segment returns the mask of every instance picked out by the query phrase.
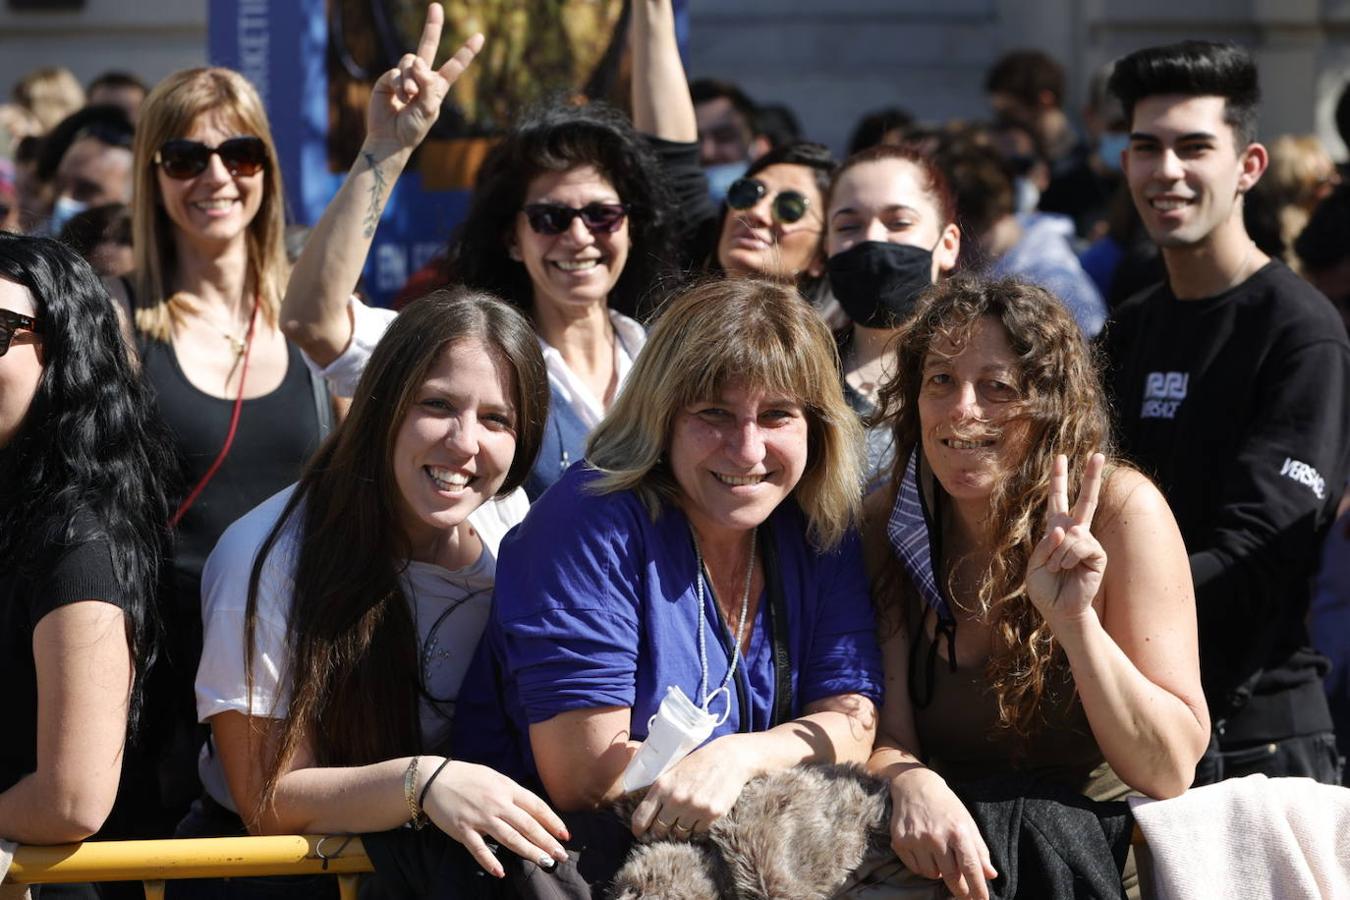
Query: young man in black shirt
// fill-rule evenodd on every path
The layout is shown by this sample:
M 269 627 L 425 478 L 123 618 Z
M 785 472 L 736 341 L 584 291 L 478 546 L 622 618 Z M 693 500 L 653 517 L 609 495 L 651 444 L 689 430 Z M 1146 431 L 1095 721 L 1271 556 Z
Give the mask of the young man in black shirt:
M 1267 168 L 1267 150 L 1254 140 L 1258 87 L 1256 67 L 1247 52 L 1233 46 L 1190 41 L 1133 53 L 1116 64 L 1110 86 L 1125 108 L 1132 135 L 1122 163 L 1134 201 L 1150 235 L 1163 251 L 1168 280 L 1121 305 L 1107 339 L 1122 449 L 1159 483 L 1175 512 L 1190 554 L 1196 594 L 1203 682 L 1214 727 L 1213 741 L 1197 772 L 1197 784 L 1252 773 L 1307 776 L 1338 784 L 1339 761 L 1321 681 L 1326 661 L 1311 650 L 1304 622 L 1319 554 L 1350 465 L 1350 348 L 1342 321 L 1326 298 L 1256 247 L 1243 225 L 1243 198 Z

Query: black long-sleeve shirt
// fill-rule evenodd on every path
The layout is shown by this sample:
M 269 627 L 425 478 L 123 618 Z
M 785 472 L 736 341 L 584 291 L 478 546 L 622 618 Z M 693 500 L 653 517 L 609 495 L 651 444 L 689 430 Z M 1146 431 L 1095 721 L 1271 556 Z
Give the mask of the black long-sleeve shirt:
M 1121 445 L 1125 455 L 1156 479 L 1174 511 L 1189 552 L 1196 593 L 1203 683 L 1214 718 L 1224 718 L 1252 693 L 1269 694 L 1317 680 L 1320 659 L 1305 649 L 1309 643 L 1304 622 L 1320 549 L 1350 467 L 1350 347 L 1343 324 L 1328 300 L 1279 262 L 1271 262 L 1238 286 L 1208 299 L 1179 301 L 1164 283 L 1122 304 L 1106 338 Z
M 699 145 L 694 142 L 675 142 L 646 134 L 647 145 L 657 158 L 673 202 L 678 264 L 683 271 L 693 273 L 709 270 L 716 251 L 721 219 L 720 206 L 709 197 L 707 178 L 699 162 Z

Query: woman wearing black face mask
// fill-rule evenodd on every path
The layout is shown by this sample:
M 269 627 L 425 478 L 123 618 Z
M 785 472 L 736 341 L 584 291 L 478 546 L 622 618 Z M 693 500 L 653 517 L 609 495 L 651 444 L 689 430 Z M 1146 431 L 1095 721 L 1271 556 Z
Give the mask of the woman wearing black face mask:
M 853 322 L 840 341 L 845 396 L 853 409 L 866 418 L 876 410 L 876 390 L 891 377 L 892 354 L 886 353 L 897 328 L 905 321 L 922 291 L 955 267 L 960 249 L 960 232 L 954 221 L 954 201 L 945 176 L 933 162 L 908 147 L 879 146 L 860 152 L 846 161 L 836 175 L 829 193 L 826 224 L 827 272 L 834 295 Z M 871 485 L 882 478 L 892 463 L 891 434 L 882 426 L 868 428 L 867 483 Z

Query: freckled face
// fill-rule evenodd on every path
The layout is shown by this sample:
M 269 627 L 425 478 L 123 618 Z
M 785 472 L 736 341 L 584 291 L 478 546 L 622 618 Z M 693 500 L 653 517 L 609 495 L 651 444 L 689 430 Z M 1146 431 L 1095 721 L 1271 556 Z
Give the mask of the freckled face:
M 1017 360 L 1001 322 L 986 316 L 977 323 L 963 347 L 944 339 L 931 348 L 924 362 L 918 404 L 923 450 L 933 472 L 949 495 L 958 500 L 987 500 L 997 482 L 1019 463 L 1026 451 L 1026 424 L 1017 414 L 1021 395 Z
M 792 398 L 773 396 L 735 381 L 724 388 L 719 397 L 693 404 L 677 413 L 668 450 L 669 463 L 681 493 L 679 504 L 701 535 L 706 538 L 719 531 L 744 531 L 761 524 L 798 484 L 805 469 L 808 455 L 808 424 L 803 406 Z

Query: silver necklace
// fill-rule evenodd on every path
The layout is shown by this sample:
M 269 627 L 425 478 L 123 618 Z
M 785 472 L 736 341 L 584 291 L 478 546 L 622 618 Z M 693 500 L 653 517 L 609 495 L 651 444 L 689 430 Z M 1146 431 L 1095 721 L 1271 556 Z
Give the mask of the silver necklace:
M 703 708 L 706 712 L 712 700 L 718 693 L 726 693 L 728 702 L 727 715 L 730 711 L 730 692 L 728 686 L 737 668 L 747 617 L 753 570 L 756 554 L 756 528 L 751 531 L 751 545 L 741 601 L 737 628 L 735 633 L 732 657 L 727 673 L 717 689 L 707 692 L 708 670 L 705 631 L 706 619 L 705 610 L 704 564 L 697 537 L 691 529 L 697 564 L 696 590 L 698 613 L 698 645 L 701 674 L 699 689 Z

